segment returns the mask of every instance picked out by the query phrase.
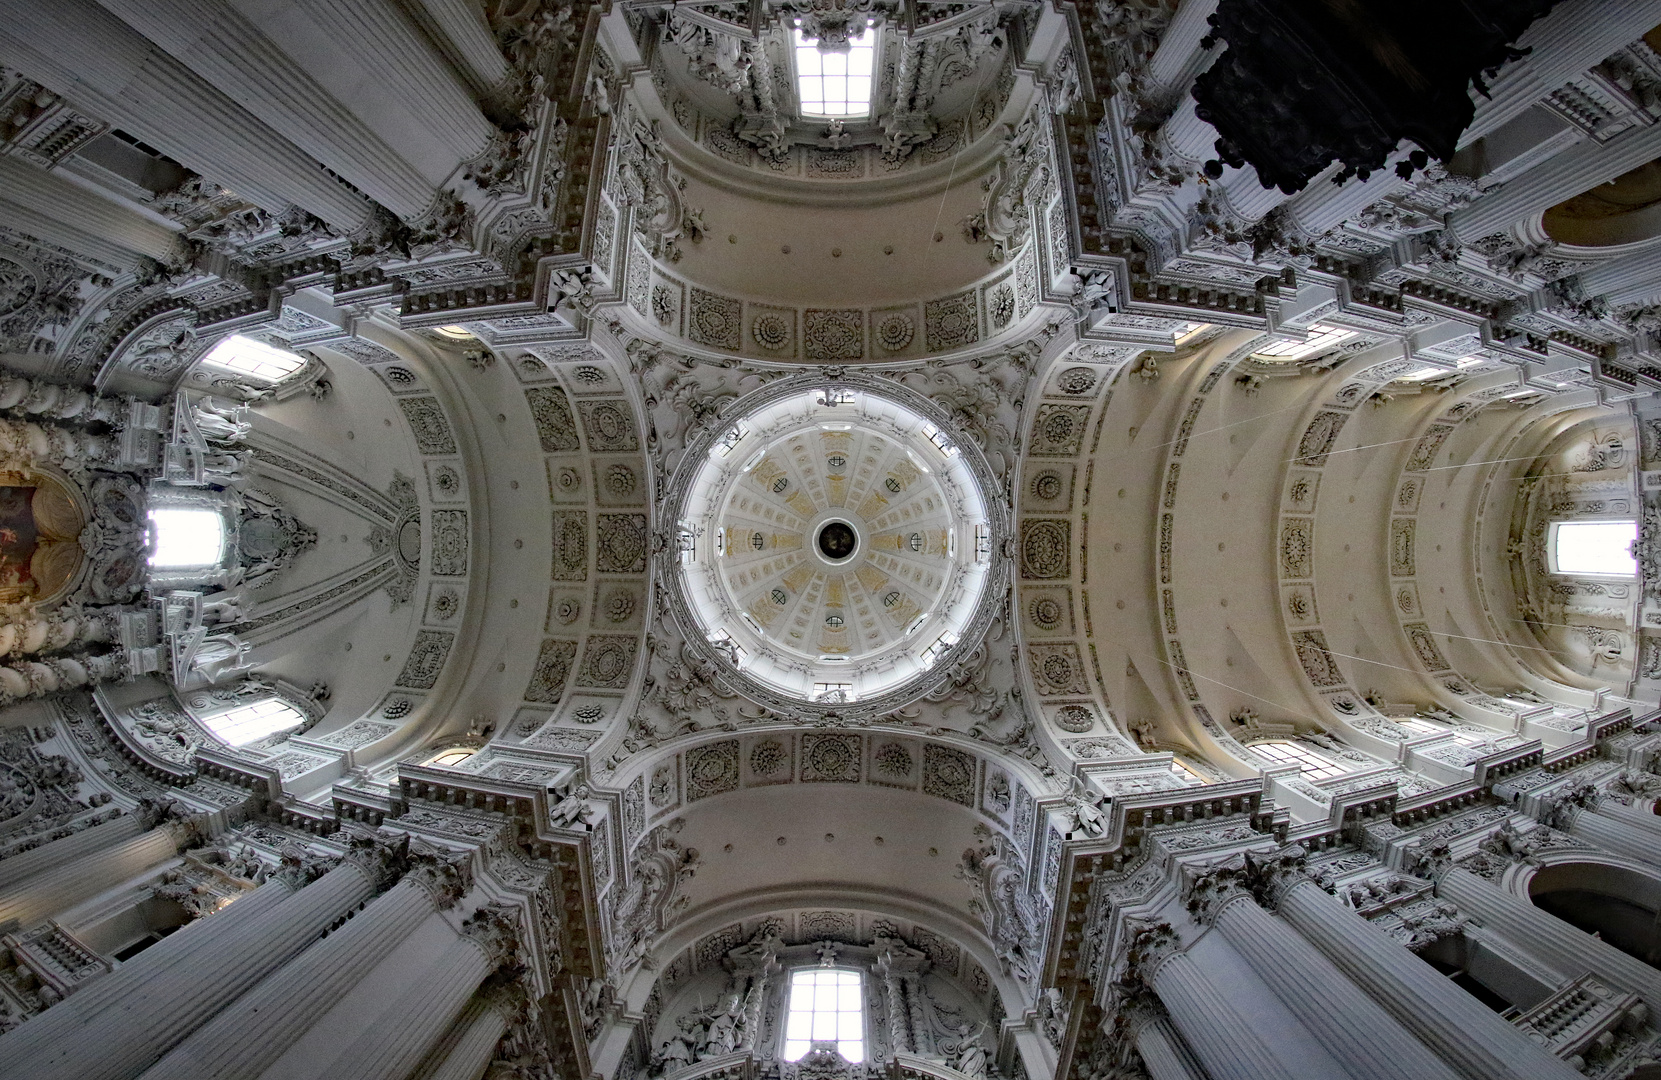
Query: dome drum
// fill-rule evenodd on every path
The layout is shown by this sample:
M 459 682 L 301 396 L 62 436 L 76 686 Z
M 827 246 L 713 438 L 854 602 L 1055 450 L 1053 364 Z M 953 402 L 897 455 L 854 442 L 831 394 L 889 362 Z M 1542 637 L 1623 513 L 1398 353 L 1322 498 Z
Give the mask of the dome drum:
M 899 707 L 933 687 L 959 653 L 974 648 L 991 622 L 1003 570 L 1002 539 L 1008 530 L 991 471 L 978 447 L 955 431 L 931 400 L 885 379 L 852 375 L 836 378 L 778 380 L 734 404 L 727 422 L 691 444 L 668 493 L 677 540 L 661 568 L 673 611 L 691 644 L 736 691 L 785 712 L 813 703 L 875 715 Z

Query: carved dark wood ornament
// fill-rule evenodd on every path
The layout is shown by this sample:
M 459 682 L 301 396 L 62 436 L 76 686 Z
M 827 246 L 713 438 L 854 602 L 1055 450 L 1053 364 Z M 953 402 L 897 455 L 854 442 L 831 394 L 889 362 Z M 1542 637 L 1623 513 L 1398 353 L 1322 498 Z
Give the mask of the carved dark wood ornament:
M 1227 49 L 1193 86 L 1197 115 L 1218 128 L 1217 161 L 1207 162 L 1207 173 L 1219 178 L 1223 165 L 1255 167 L 1263 186 L 1296 193 L 1335 159 L 1344 163 L 1336 183 L 1353 175 L 1365 180 L 1405 138 L 1421 147 L 1397 168 L 1405 177 L 1432 157 L 1448 162 L 1475 111 L 1470 86 L 1486 94 L 1485 82 L 1504 64 L 1523 55 L 1512 43 L 1557 0 L 1274 0 L 1224 0 L 1211 18 L 1207 44 L 1226 43 Z

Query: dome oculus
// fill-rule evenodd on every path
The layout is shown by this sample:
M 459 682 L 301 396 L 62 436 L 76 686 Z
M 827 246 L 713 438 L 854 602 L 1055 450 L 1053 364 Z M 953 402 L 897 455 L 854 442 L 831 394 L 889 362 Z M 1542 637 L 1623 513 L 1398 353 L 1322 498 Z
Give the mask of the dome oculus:
M 702 638 L 764 690 L 797 700 L 831 702 L 870 701 L 921 681 L 976 623 L 992 562 L 991 525 L 978 456 L 918 411 L 880 392 L 837 386 L 774 393 L 723 430 L 706 453 L 689 460 L 677 524 L 678 591 Z

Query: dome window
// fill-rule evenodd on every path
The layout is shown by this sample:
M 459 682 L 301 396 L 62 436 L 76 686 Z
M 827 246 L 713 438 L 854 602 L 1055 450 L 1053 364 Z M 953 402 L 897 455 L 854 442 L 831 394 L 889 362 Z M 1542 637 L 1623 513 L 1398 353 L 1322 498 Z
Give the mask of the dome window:
M 1555 522 L 1551 527 L 1550 547 L 1552 572 L 1563 574 L 1632 578 L 1637 577 L 1637 565 L 1633 550 L 1639 536 L 1636 520 L 1596 521 Z
M 148 514 L 151 543 L 149 560 L 152 568 L 161 569 L 205 568 L 218 566 L 222 560 L 225 540 L 223 518 L 217 510 L 197 508 L 152 508 Z
M 801 115 L 805 118 L 843 119 L 861 119 L 869 116 L 870 110 L 875 48 L 874 34 L 869 31 L 850 39 L 847 48 L 842 50 L 822 49 L 820 43 L 806 39 L 799 28 L 792 32 L 797 75 L 798 96 Z
M 455 767 L 475 754 L 475 750 L 471 748 L 464 748 L 445 751 L 428 760 L 427 765 L 451 768 Z
M 1257 755 L 1269 761 L 1273 766 L 1296 765 L 1301 769 L 1303 778 L 1309 780 L 1324 780 L 1341 775 L 1348 770 L 1290 740 L 1273 740 L 1251 744 L 1249 748 Z

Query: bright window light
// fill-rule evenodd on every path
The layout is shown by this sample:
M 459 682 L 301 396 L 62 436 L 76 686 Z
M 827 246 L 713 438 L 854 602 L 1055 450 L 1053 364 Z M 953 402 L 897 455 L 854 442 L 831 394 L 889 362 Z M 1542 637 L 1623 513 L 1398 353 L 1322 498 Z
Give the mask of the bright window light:
M 430 760 L 427 764 L 445 767 L 453 767 L 473 756 L 476 751 L 472 749 L 458 749 L 441 753 Z
M 1295 764 L 1301 768 L 1306 779 L 1319 780 L 1341 775 L 1349 771 L 1289 740 L 1276 740 L 1251 744 L 1249 749 L 1276 765 Z
M 1633 520 L 1560 522 L 1552 525 L 1552 565 L 1556 573 L 1627 577 L 1637 577 L 1637 565 L 1632 549 L 1638 538 L 1637 522 Z
M 222 558 L 224 542 L 224 524 L 220 513 L 214 510 L 194 508 L 153 508 L 148 513 L 149 527 L 154 546 L 149 561 L 152 568 L 188 568 L 217 566 Z
M 1179 757 L 1173 757 L 1170 768 L 1175 775 L 1186 784 L 1192 785 L 1197 784 L 1203 785 L 1209 783 L 1207 777 Z
M 855 971 L 832 969 L 804 969 L 792 973 L 785 1041 L 784 1060 L 795 1062 L 809 1052 L 812 1042 L 836 1042 L 838 1054 L 851 1063 L 862 1063 L 864 1056 L 862 989 L 861 973 Z
M 204 358 L 206 363 L 269 383 L 278 382 L 302 368 L 307 360 L 296 354 L 241 335 L 235 335 L 219 343 Z
M 1432 366 L 1426 366 L 1398 377 L 1398 381 L 1425 381 L 1443 375 L 1449 374 L 1449 370 Z
M 278 732 L 302 725 L 305 721 L 305 716 L 288 703 L 276 698 L 268 698 L 258 702 L 237 707 L 205 719 L 204 722 L 211 732 L 233 747 L 242 746 Z
M 799 28 L 793 31 L 800 109 L 803 116 L 833 118 L 861 118 L 869 115 L 875 47 L 874 35 L 868 31 L 851 40 L 848 51 L 821 52 L 816 43 L 805 38 Z
M 1323 352 L 1355 336 L 1355 331 L 1314 323 L 1308 328 L 1309 336 L 1303 341 L 1278 341 L 1258 350 L 1254 355 L 1284 361 L 1294 361 Z

